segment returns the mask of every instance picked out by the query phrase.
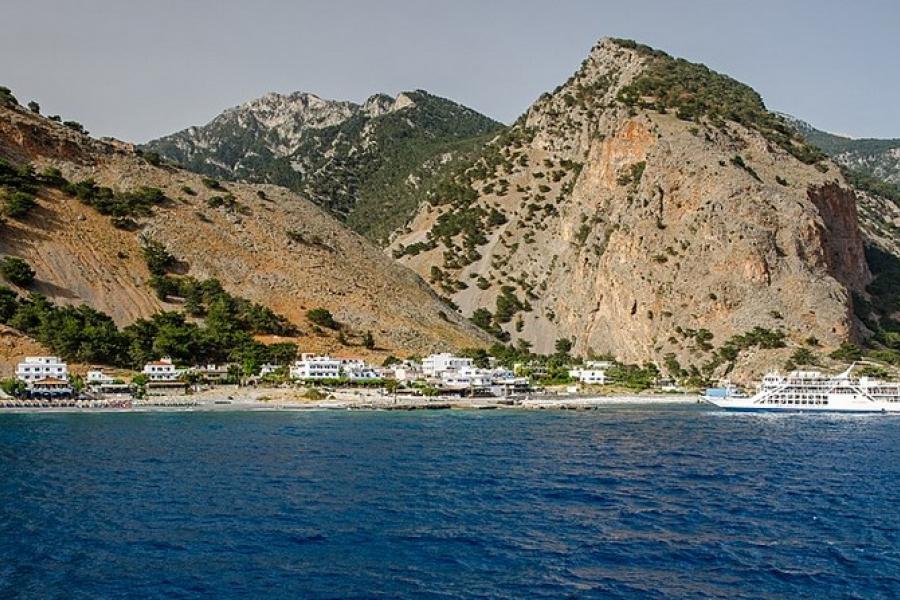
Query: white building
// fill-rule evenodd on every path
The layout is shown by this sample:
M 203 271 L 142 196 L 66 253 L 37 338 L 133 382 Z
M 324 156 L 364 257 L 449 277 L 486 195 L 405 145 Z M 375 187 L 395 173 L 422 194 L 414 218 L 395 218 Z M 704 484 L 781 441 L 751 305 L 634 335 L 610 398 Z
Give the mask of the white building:
M 86 372 L 85 383 L 90 390 L 96 393 L 109 394 L 130 394 L 132 390 L 132 386 L 122 382 L 104 372 L 98 368 L 94 368 Z
M 276 364 L 270 363 L 264 363 L 260 368 L 260 377 L 276 373 L 281 366 Z
M 510 394 L 527 392 L 529 388 L 529 380 L 524 377 L 516 377 L 514 373 L 504 368 L 483 369 L 483 368 L 466 367 L 455 371 L 449 371 L 442 374 L 440 381 L 441 387 L 447 390 L 466 391 L 476 394 L 490 394 L 496 396 L 505 396 Z
M 352 381 L 372 381 L 381 379 L 381 377 L 374 367 L 368 366 L 358 367 L 345 368 L 343 371 L 344 376 Z
M 399 363 L 395 363 L 390 366 L 382 368 L 383 374 L 386 378 L 392 378 L 398 381 L 413 381 L 423 379 L 424 375 L 421 364 L 416 361 L 405 360 Z
M 414 381 L 423 378 L 424 374 L 420 367 L 397 366 L 392 368 L 393 378 L 399 381 Z
M 100 369 L 93 369 L 86 372 L 85 383 L 90 386 L 98 386 L 111 385 L 116 382 L 115 378 L 105 373 Z
M 168 382 L 177 381 L 183 373 L 183 369 L 178 369 L 169 357 L 164 357 L 159 360 L 145 364 L 142 370 L 142 374 L 146 376 L 149 381 L 163 381 Z
M 427 377 L 435 377 L 440 378 L 444 372 L 459 371 L 465 368 L 471 368 L 473 365 L 473 360 L 469 358 L 459 357 L 449 353 L 441 353 L 439 354 L 433 354 L 423 359 L 422 364 L 422 368 L 423 374 Z
M 303 380 L 314 380 L 337 379 L 341 377 L 341 361 L 327 356 L 317 356 L 310 354 L 302 354 L 300 360 L 295 361 L 289 370 L 291 378 Z
M 370 366 L 367 362 L 361 359 L 355 358 L 340 358 L 339 361 L 342 369 L 347 371 L 351 370 L 369 368 Z
M 208 364 L 194 367 L 190 370 L 196 373 L 205 380 L 211 382 L 224 380 L 228 378 L 231 372 L 231 364 Z
M 491 391 L 494 396 L 507 396 L 511 394 L 522 393 L 528 392 L 530 388 L 530 383 L 527 377 L 518 376 L 511 370 L 501 367 L 497 367 L 492 370 L 492 374 Z
M 569 371 L 569 376 L 577 380 L 582 383 L 588 384 L 603 385 L 606 383 L 606 368 L 577 368 Z
M 48 379 L 53 379 L 65 382 L 68 381 L 68 375 L 67 364 L 54 356 L 29 356 L 17 365 L 15 373 L 16 379 L 30 385 L 36 381 Z
M 442 387 L 459 390 L 477 388 L 486 388 L 491 385 L 493 378 L 492 370 L 469 367 L 464 367 L 457 370 L 451 370 L 442 372 L 440 378 Z

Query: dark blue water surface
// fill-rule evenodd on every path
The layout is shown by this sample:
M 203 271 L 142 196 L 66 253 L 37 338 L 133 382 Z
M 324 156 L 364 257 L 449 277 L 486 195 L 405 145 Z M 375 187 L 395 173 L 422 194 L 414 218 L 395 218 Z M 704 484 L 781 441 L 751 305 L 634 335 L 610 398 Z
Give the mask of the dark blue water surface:
M 900 418 L 726 415 L 695 407 L 657 407 L 578 412 L 257 413 L 0 415 L 0 598 L 583 598 L 594 597 L 889 598 L 900 594 Z

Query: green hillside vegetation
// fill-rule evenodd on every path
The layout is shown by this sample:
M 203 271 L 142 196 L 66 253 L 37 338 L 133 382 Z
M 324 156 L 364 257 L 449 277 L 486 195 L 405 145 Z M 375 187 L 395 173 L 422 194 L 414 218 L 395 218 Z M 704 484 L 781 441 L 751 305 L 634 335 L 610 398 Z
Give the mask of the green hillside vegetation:
M 229 294 L 217 279 L 199 280 L 191 276 L 179 275 L 171 275 L 170 271 L 180 265 L 179 261 L 160 243 L 148 237 L 142 237 L 142 253 L 151 275 L 150 285 L 162 301 L 181 302 L 186 313 L 191 317 L 208 319 L 212 315 L 218 315 L 220 319 L 227 318 L 233 329 L 255 334 L 266 334 L 286 336 L 296 335 L 297 330 L 285 317 L 260 304 Z
M 132 219 L 149 216 L 155 207 L 163 205 L 169 200 L 160 189 L 146 186 L 126 191 L 116 191 L 109 187 L 99 186 L 91 179 L 75 182 L 68 182 L 57 168 L 48 168 L 38 174 L 30 164 L 14 165 L 0 158 L 0 211 L 7 217 L 19 219 L 26 217 L 36 205 L 35 198 L 41 188 L 52 188 L 60 190 L 96 210 L 101 214 L 112 217 L 114 225 L 128 228 L 133 225 Z
M 895 202 L 900 202 L 900 159 L 895 156 L 900 148 L 900 139 L 853 138 L 837 135 L 817 129 L 811 125 L 788 115 L 787 119 L 800 134 L 811 144 L 819 148 L 843 167 L 844 175 L 854 186 L 867 192 L 889 198 Z
M 900 139 L 852 138 L 837 135 L 812 128 L 808 128 L 803 133 L 807 141 L 816 146 L 831 156 L 847 152 L 870 154 L 882 153 L 900 147 Z
M 866 299 L 859 295 L 854 296 L 854 311 L 857 316 L 873 334 L 869 342 L 874 351 L 880 354 L 881 359 L 900 365 L 900 321 L 896 320 L 900 312 L 900 258 L 873 246 L 867 246 L 866 251 L 866 258 L 874 279 L 867 289 L 870 298 Z
M 185 312 L 192 317 L 207 318 L 212 314 L 218 313 L 227 315 L 234 328 L 256 334 L 267 334 L 285 336 L 295 335 L 298 331 L 287 319 L 264 306 L 232 295 L 225 291 L 220 282 L 215 279 L 198 280 L 190 276 L 176 277 L 165 275 L 154 277 L 151 282 L 156 292 L 162 299 L 170 301 L 181 301 Z
M 142 319 L 120 330 L 109 316 L 86 306 L 58 306 L 37 293 L 21 299 L 11 289 L 0 286 L 0 322 L 30 335 L 66 360 L 111 365 L 126 368 L 139 368 L 146 362 L 166 355 L 181 363 L 192 364 L 232 361 L 242 364 L 247 372 L 252 372 L 265 362 L 283 362 L 296 355 L 296 346 L 292 344 L 265 345 L 252 338 L 254 326 L 243 318 L 239 309 L 240 304 L 221 296 L 209 306 L 202 324 L 189 321 L 185 315 L 177 312 L 161 312 L 148 319 Z
M 61 182 L 55 177 L 56 171 L 50 171 L 44 175 L 38 175 L 30 165 L 23 165 L 15 166 L 0 158 L 0 215 L 14 219 L 24 219 L 36 205 L 35 197 L 41 187 L 48 185 L 56 185 Z
M 879 196 L 889 199 L 900 206 L 900 186 L 883 180 L 873 176 L 862 170 L 843 167 L 842 172 L 849 183 L 858 189 Z
M 12 108 L 18 106 L 18 101 L 11 91 L 8 87 L 0 86 L 0 106 L 3 106 Z
M 382 244 L 386 243 L 389 235 L 408 221 L 421 201 L 422 189 L 427 187 L 447 169 L 452 167 L 480 148 L 494 133 L 490 133 L 461 140 L 449 142 L 437 142 L 404 151 L 397 148 L 398 161 L 388 158 L 381 159 L 380 164 L 360 191 L 359 200 L 347 218 L 347 224 L 353 229 Z M 449 162 L 440 162 L 443 155 L 450 155 Z M 409 179 L 418 181 L 417 185 L 410 185 Z
M 341 216 L 363 233 L 368 233 L 372 227 L 380 224 L 371 211 L 383 212 L 382 217 L 391 216 L 380 205 L 385 203 L 394 204 L 398 193 L 403 194 L 407 178 L 428 177 L 429 161 L 443 153 L 464 151 L 479 144 L 480 137 L 499 128 L 500 124 L 450 101 L 419 91 L 406 94 L 414 101 L 415 106 L 372 119 L 358 115 L 339 125 L 321 130 L 315 138 L 309 138 L 298 154 L 311 158 L 311 175 L 306 177 L 302 188 L 295 183 L 289 187 L 307 192 L 315 200 Z M 335 157 L 326 157 L 316 153 L 316 147 L 336 148 Z M 366 125 L 371 127 L 368 149 L 360 151 Z M 404 221 L 416 204 L 407 207 L 402 216 Z M 300 178 L 300 174 L 292 171 L 293 177 Z
M 67 184 L 62 187 L 64 191 L 97 210 L 101 214 L 121 218 L 150 216 L 153 207 L 163 204 L 167 199 L 162 191 L 156 188 L 143 186 L 131 191 L 123 192 L 117 192 L 108 187 L 98 186 L 93 180 L 89 179 L 80 182 Z
M 519 124 L 501 132 L 476 151 L 470 153 L 436 175 L 422 191 L 421 195 L 433 206 L 441 208 L 442 212 L 429 232 L 425 241 L 398 248 L 394 253 L 395 259 L 406 255 L 413 256 L 441 245 L 445 248 L 443 267 L 452 270 L 463 268 L 482 257 L 476 248 L 487 242 L 487 234 L 507 222 L 507 217 L 496 208 L 488 209 L 478 204 L 479 194 L 474 187 L 476 182 L 488 180 L 498 174 L 509 173 L 515 168 L 513 156 L 523 156 L 517 153 L 534 133 Z M 573 173 L 579 170 L 573 163 L 570 168 Z M 504 193 L 501 188 L 498 193 Z

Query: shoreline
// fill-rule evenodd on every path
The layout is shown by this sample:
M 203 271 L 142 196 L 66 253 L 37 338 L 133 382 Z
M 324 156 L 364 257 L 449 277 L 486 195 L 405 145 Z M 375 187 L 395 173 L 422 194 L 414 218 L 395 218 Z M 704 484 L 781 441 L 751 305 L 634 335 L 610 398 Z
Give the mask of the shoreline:
M 270 412 L 369 411 L 458 410 L 594 410 L 608 407 L 689 404 L 701 403 L 698 396 L 689 394 L 669 395 L 564 396 L 511 398 L 397 397 L 378 395 L 340 395 L 324 400 L 311 400 L 294 397 L 270 398 L 254 397 L 236 398 L 222 394 L 217 396 L 196 396 L 161 397 L 152 401 L 143 400 L 126 407 L 83 407 L 61 406 L 29 407 L 0 407 L 0 414 L 87 413 L 214 412 Z

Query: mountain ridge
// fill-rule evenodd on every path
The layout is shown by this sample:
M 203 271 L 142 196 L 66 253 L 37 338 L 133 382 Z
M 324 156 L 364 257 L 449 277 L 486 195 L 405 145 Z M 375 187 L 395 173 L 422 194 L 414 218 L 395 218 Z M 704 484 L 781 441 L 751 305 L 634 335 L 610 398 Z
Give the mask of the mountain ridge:
M 860 171 L 867 175 L 895 185 L 900 185 L 900 138 L 857 138 L 831 133 L 817 128 L 806 121 L 786 113 L 779 113 L 803 134 L 809 142 L 820 148 L 837 162 L 850 169 Z
M 346 101 L 326 100 L 305 91 L 286 94 L 270 93 L 225 111 L 204 126 L 191 127 L 145 144 L 143 148 L 192 170 L 214 177 L 281 184 L 306 196 L 369 238 L 384 241 L 391 230 L 402 224 L 416 205 L 413 197 L 419 183 L 456 154 L 479 144 L 479 137 L 500 129 L 502 125 L 460 104 L 420 90 L 401 92 L 394 97 L 376 93 L 361 104 Z

